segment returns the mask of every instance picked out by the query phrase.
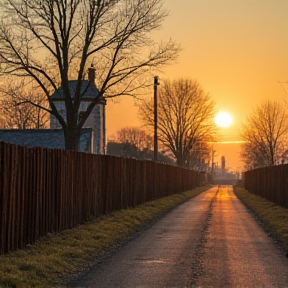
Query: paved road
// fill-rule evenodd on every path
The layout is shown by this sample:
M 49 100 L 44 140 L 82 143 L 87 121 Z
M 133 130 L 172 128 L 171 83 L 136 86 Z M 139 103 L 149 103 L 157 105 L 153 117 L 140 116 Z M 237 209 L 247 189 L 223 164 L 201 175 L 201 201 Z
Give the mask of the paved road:
M 77 283 L 72 287 L 123 288 L 156 288 L 216 287 L 288 287 L 288 260 L 273 243 L 271 239 L 261 229 L 234 194 L 231 186 L 215 187 L 201 194 L 176 208 L 146 231 L 123 248 L 110 259 L 105 260 L 102 264 L 95 267 L 82 279 Z

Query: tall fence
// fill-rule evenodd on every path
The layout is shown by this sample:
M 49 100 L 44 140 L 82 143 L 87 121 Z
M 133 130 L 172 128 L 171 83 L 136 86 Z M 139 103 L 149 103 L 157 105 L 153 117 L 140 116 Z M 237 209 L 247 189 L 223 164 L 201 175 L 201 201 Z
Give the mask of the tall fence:
M 192 189 L 198 184 L 199 176 L 198 172 L 183 169 L 172 166 L 146 161 L 102 155 L 94 155 L 72 151 L 56 150 L 41 148 L 29 148 L 0 142 L 0 254 L 32 244 L 40 237 L 74 227 L 94 217 L 136 205 L 159 198 Z
M 278 205 L 283 207 L 288 208 L 288 164 L 280 165 L 261 168 L 256 169 L 245 172 L 244 176 L 245 182 L 245 189 L 252 193 L 260 196 L 265 198 L 270 201 Z

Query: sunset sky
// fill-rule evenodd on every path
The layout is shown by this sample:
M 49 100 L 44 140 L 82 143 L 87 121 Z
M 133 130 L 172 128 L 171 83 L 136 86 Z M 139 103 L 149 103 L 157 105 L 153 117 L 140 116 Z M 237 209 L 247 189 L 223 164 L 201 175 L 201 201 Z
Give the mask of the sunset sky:
M 232 141 L 239 140 L 239 135 L 241 124 L 245 119 L 261 101 L 268 99 L 277 99 L 281 101 L 288 100 L 288 85 L 280 82 L 288 82 L 288 0 L 166 0 L 165 5 L 171 14 L 165 19 L 162 29 L 156 33 L 157 40 L 173 38 L 184 48 L 176 64 L 165 68 L 164 75 L 160 74 L 160 84 L 163 78 L 175 79 L 181 77 L 196 78 L 215 101 L 218 109 L 230 113 L 233 118 L 233 124 L 228 128 L 221 128 L 220 132 L 223 141 Z M 107 107 L 107 133 L 108 139 L 123 127 L 141 125 L 137 117 L 137 110 L 133 104 L 133 100 L 127 98 L 116 104 L 109 103 Z M 227 144 L 221 144 L 216 147 L 219 157 L 225 155 L 227 165 L 235 168 L 241 165 L 238 156 L 239 150 L 236 146 L 228 148 Z

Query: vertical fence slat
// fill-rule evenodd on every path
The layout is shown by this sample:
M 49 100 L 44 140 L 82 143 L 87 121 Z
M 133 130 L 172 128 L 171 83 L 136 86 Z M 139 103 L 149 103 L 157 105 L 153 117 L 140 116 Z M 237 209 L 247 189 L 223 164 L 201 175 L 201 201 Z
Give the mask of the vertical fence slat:
M 117 210 L 135 206 L 145 202 L 194 188 L 198 183 L 198 172 L 182 169 L 164 164 L 112 156 L 86 154 L 81 152 L 22 147 L 16 145 L 0 142 L 0 237 L 0 254 L 32 244 L 40 237 L 74 227 L 88 220 L 93 216 L 97 216 Z
M 281 165 L 259 168 L 247 171 L 244 174 L 244 178 L 245 180 L 244 185 L 245 189 L 254 194 L 262 197 L 276 204 L 285 208 L 288 208 L 288 164 L 283 164 Z

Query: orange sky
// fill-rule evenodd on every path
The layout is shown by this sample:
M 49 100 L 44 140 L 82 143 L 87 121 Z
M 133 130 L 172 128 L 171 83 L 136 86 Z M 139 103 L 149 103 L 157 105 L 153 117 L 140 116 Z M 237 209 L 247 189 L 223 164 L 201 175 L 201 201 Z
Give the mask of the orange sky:
M 288 100 L 284 87 L 288 94 L 288 85 L 278 83 L 288 80 L 288 0 L 282 0 L 166 0 L 165 4 L 170 13 L 169 17 L 164 21 L 163 28 L 155 34 L 155 38 L 164 40 L 170 37 L 180 43 L 184 49 L 181 53 L 177 63 L 166 68 L 163 75 L 159 75 L 161 84 L 161 78 L 171 78 L 186 77 L 197 79 L 203 87 L 217 103 L 217 109 L 226 111 L 233 116 L 233 125 L 228 128 L 221 128 L 220 132 L 224 140 L 238 140 L 242 122 L 262 100 L 271 99 Z M 140 126 L 136 109 L 133 105 L 133 100 L 125 98 L 118 104 L 107 103 L 107 134 L 108 138 L 118 130 L 127 126 Z M 236 143 L 233 148 L 220 144 L 218 150 L 219 157 L 225 155 L 227 166 L 237 168 L 240 164 L 238 156 L 239 149 Z

